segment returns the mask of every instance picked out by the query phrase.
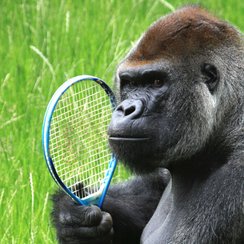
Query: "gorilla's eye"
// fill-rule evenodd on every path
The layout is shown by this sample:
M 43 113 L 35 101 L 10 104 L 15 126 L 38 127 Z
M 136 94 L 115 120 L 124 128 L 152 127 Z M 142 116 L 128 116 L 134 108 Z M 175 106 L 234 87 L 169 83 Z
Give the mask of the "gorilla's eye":
M 122 73 L 119 75 L 120 79 L 120 84 L 121 88 L 124 88 L 126 86 L 135 86 L 136 84 L 136 80 L 129 72 L 126 72 Z
M 211 93 L 213 93 L 217 86 L 219 81 L 219 73 L 217 69 L 214 65 L 208 63 L 204 63 L 201 68 L 201 70 L 205 77 L 206 77 L 205 82 L 209 89 Z
M 165 85 L 166 82 L 168 77 L 167 76 L 166 72 L 164 72 L 160 70 L 148 70 L 143 72 L 142 81 L 143 79 L 145 84 L 149 84 L 155 87 L 161 87 L 161 86 Z
M 121 88 L 122 88 L 127 85 L 131 86 L 135 85 L 135 82 L 131 80 L 129 80 L 121 79 L 120 82 Z
M 155 86 L 159 86 L 163 85 L 164 82 L 162 80 L 156 79 L 153 81 L 153 85 Z

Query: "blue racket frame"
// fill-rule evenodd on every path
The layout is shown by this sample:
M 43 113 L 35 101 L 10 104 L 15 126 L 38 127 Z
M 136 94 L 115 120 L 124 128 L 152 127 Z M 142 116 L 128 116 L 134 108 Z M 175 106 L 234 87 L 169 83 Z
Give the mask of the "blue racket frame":
M 101 208 L 109 186 L 114 172 L 117 164 L 117 159 L 114 154 L 111 155 L 111 159 L 108 165 L 108 169 L 103 180 L 104 185 L 102 193 L 93 194 L 82 199 L 79 198 L 69 190 L 69 189 L 62 181 L 58 175 L 52 160 L 49 149 L 50 126 L 53 113 L 59 100 L 66 90 L 77 82 L 81 82 L 85 80 L 91 80 L 99 84 L 105 91 L 110 98 L 111 106 L 112 110 L 114 110 L 116 106 L 116 100 L 114 95 L 112 91 L 108 85 L 102 80 L 100 78 L 88 75 L 77 76 L 72 78 L 68 80 L 59 87 L 52 97 L 47 107 L 46 112 L 44 118 L 42 130 L 42 143 L 45 160 L 50 173 L 57 184 L 70 196 L 78 203 L 84 205 L 96 205 Z

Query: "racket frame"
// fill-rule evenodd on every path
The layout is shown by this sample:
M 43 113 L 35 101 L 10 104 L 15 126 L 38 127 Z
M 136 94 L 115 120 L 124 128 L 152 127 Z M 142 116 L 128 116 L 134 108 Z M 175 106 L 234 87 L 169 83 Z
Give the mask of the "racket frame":
M 116 106 L 116 100 L 114 95 L 112 91 L 108 85 L 102 80 L 100 78 L 88 75 L 82 75 L 71 78 L 62 84 L 56 91 L 52 97 L 47 107 L 44 118 L 42 129 L 42 144 L 45 160 L 50 173 L 57 184 L 71 197 L 79 204 L 84 205 L 96 205 L 101 208 L 114 172 L 117 163 L 117 159 L 113 153 L 111 156 L 110 162 L 108 164 L 108 168 L 103 179 L 103 183 L 98 192 L 93 193 L 86 197 L 81 199 L 74 194 L 62 181 L 59 176 L 56 170 L 52 159 L 50 154 L 49 147 L 50 129 L 52 117 L 59 100 L 62 96 L 70 87 L 78 82 L 81 82 L 85 80 L 92 80 L 98 84 L 102 87 L 109 97 L 111 104 L 111 109 L 114 110 Z

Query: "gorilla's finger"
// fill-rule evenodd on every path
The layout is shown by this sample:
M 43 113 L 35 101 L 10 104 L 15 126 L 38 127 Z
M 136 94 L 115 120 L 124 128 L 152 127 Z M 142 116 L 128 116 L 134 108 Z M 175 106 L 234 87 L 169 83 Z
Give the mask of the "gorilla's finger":
M 102 217 L 102 213 L 100 209 L 96 206 L 76 206 L 76 210 L 71 212 L 69 208 L 68 211 L 64 211 L 60 212 L 59 217 L 60 222 L 62 225 L 79 226 L 97 226 L 101 221 Z
M 103 212 L 103 217 L 99 225 L 90 227 L 85 226 L 81 227 L 72 227 L 74 226 L 66 227 L 62 228 L 62 229 L 59 234 L 63 238 L 71 238 L 75 236 L 76 237 L 88 238 L 92 239 L 93 238 L 102 237 L 108 233 L 110 233 L 112 228 L 113 223 L 112 220 L 111 216 L 107 213 Z

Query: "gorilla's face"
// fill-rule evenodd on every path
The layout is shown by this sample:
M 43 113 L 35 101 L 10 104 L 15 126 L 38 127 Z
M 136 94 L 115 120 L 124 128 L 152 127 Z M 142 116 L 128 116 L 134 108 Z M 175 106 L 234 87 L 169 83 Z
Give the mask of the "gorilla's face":
M 221 49 L 222 45 L 218 45 L 221 36 L 223 41 L 221 30 L 212 25 L 199 19 L 200 23 L 189 24 L 190 19 L 182 23 L 178 20 L 185 17 L 172 15 L 160 20 L 153 25 L 142 37 L 136 46 L 119 66 L 116 75 L 116 80 L 120 93 L 120 103 L 114 112 L 108 131 L 110 146 L 117 156 L 135 170 L 140 172 L 152 170 L 159 166 L 168 167 L 174 162 L 189 158 L 204 148 L 218 123 L 219 117 L 218 106 L 223 86 L 220 77 L 219 70 L 223 70 L 221 58 Z M 175 26 L 176 20 L 178 31 Z
M 192 155 L 202 148 L 213 128 L 216 106 L 215 92 L 218 82 L 218 72 L 214 65 L 204 63 L 194 70 L 184 65 L 172 65 L 168 62 L 161 62 L 133 67 L 126 61 L 119 66 L 117 74 L 117 81 L 120 87 L 120 98 L 121 102 L 113 113 L 112 119 L 108 131 L 110 144 L 112 149 L 119 158 L 126 163 L 133 169 L 140 172 L 152 170 L 161 165 L 166 166 L 172 161 L 187 157 Z

